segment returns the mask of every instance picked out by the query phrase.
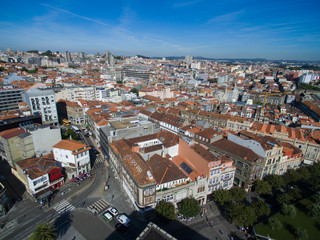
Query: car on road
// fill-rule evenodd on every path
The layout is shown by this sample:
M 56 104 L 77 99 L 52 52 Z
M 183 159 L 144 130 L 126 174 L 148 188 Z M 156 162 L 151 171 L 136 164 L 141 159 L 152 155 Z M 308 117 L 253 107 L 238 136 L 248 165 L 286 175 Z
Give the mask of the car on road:
M 117 216 L 118 214 L 118 210 L 117 209 L 113 207 L 110 207 L 106 210 L 109 211 L 113 216 Z
M 121 214 L 116 216 L 117 221 L 127 227 L 129 227 L 131 225 L 131 221 L 125 214 Z
M 90 147 L 93 154 L 96 155 L 99 153 L 95 148 L 95 147 L 91 145 Z
M 62 194 L 60 195 L 65 195 L 69 193 L 71 190 L 71 188 L 69 187 L 60 193 Z
M 112 221 L 113 217 L 113 216 L 109 211 L 105 211 L 102 216 L 103 218 L 104 219 L 108 222 Z

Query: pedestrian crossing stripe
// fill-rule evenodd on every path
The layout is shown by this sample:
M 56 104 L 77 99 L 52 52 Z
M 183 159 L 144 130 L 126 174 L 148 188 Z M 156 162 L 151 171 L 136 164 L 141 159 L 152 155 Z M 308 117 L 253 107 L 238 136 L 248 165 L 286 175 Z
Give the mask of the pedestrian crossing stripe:
M 88 207 L 87 208 L 87 209 L 97 211 L 95 212 L 99 212 L 103 210 L 108 207 L 108 205 L 103 199 L 99 199 L 99 200 L 92 204 Z
M 66 200 L 62 200 L 62 201 L 58 203 L 53 207 L 55 211 L 56 210 L 59 214 L 66 212 L 72 211 L 76 208 Z

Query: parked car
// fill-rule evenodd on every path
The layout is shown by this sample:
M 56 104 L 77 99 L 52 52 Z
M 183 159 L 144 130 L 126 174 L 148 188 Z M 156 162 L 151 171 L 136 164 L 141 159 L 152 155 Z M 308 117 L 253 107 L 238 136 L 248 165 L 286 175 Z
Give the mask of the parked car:
M 129 227 L 131 225 L 131 221 L 125 214 L 121 214 L 116 216 L 117 221 L 127 227 Z
M 91 150 L 94 155 L 97 155 L 99 153 L 95 148 L 94 146 L 90 146 Z
M 107 222 L 108 222 L 112 221 L 113 217 L 113 216 L 109 211 L 105 211 L 102 216 Z
M 113 207 L 110 207 L 106 210 L 109 211 L 113 216 L 117 216 L 118 214 L 118 210 L 117 209 Z
M 66 189 L 62 192 L 61 191 L 61 195 L 65 195 L 71 191 L 71 188 L 69 187 Z

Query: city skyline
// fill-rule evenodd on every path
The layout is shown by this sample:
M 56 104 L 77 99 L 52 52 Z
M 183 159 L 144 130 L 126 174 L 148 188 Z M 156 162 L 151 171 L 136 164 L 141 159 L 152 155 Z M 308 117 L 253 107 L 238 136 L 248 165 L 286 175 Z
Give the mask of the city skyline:
M 320 35 L 319 20 L 317 16 L 317 10 L 320 5 L 318 1 L 291 1 L 289 5 L 283 2 L 269 1 L 262 2 L 248 1 L 239 2 L 232 0 L 217 3 L 201 0 L 165 1 L 158 3 L 143 1 L 103 2 L 99 1 L 94 4 L 83 1 L 67 1 L 44 2 L 32 1 L 27 3 L 20 1 L 2 3 L 3 11 L 0 17 L 0 49 L 19 49 L 25 51 L 35 49 L 41 50 L 66 51 L 76 52 L 83 51 L 91 53 L 104 52 L 108 49 L 112 54 L 127 56 L 140 54 L 150 57 L 194 55 L 209 58 L 252 58 L 306 60 L 315 61 L 320 60 L 320 43 L 318 39 Z

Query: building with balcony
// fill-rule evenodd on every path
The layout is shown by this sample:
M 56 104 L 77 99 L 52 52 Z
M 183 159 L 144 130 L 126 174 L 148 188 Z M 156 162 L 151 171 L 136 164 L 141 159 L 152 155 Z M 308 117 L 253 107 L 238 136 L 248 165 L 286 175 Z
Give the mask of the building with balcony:
M 62 167 L 64 168 L 68 178 L 71 179 L 78 176 L 79 174 L 87 172 L 91 170 L 90 157 L 89 150 L 91 148 L 86 145 L 81 143 L 74 140 L 63 140 L 53 146 L 53 150 L 54 158 L 56 161 L 60 162 Z
M 26 102 L 31 110 L 32 114 L 33 114 L 37 113 L 41 115 L 43 124 L 58 124 L 58 117 L 57 110 L 54 97 L 54 93 L 53 90 L 43 90 L 35 88 L 31 88 L 23 94 L 23 95 L 24 102 Z
M 16 167 L 13 171 L 14 175 L 25 185 L 27 192 L 37 199 L 44 199 L 50 195 L 52 191 L 59 188 L 64 185 L 64 178 L 61 167 L 60 167 L 58 162 L 53 159 L 53 154 L 49 154 L 38 158 L 30 158 L 19 161 L 16 165 Z

